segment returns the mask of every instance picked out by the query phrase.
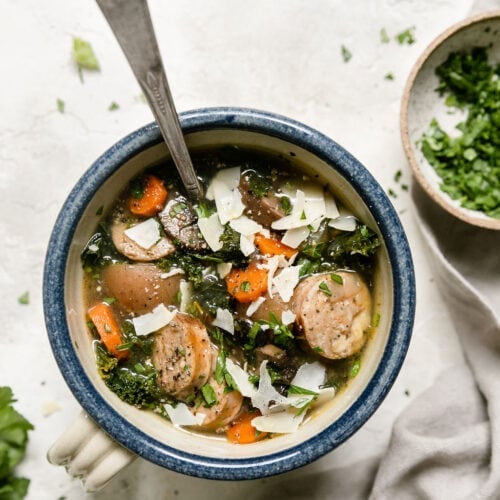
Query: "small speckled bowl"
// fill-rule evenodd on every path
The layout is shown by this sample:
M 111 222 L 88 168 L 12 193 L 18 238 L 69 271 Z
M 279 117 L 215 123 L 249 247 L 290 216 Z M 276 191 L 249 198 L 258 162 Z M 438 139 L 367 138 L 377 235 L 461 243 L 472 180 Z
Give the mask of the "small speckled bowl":
M 174 427 L 167 421 L 152 413 L 139 410 L 120 401 L 104 384 L 97 373 L 92 345 L 86 325 L 82 297 L 82 272 L 80 254 L 97 223 L 99 206 L 108 207 L 130 179 L 147 166 L 164 161 L 169 156 L 156 124 L 147 125 L 121 140 L 101 156 L 82 177 L 71 192 L 58 217 L 48 247 L 44 276 L 44 302 L 46 326 L 56 360 L 67 383 L 85 412 L 50 449 L 48 457 L 51 462 L 66 465 L 70 473 L 84 478 L 86 490 L 98 490 L 136 455 L 173 471 L 204 478 L 230 480 L 254 479 L 282 473 L 309 463 L 337 447 L 361 427 L 382 402 L 399 372 L 409 345 L 414 318 L 415 292 L 413 266 L 407 241 L 398 217 L 384 192 L 365 168 L 337 143 L 311 128 L 284 117 L 253 110 L 234 108 L 213 108 L 182 113 L 180 120 L 189 147 L 231 144 L 255 147 L 286 156 L 292 156 L 311 174 L 328 184 L 343 203 L 378 233 L 382 243 L 378 259 L 379 271 L 376 283 L 380 321 L 377 332 L 368 344 L 360 371 L 344 390 L 309 419 L 297 432 L 247 445 L 234 445 L 221 438 L 197 435 Z
M 438 79 L 434 70 L 444 61 L 451 52 L 467 51 L 478 46 L 488 47 L 489 60 L 494 63 L 500 62 L 500 9 L 469 18 L 449 28 L 436 38 L 426 49 L 414 66 L 407 81 L 402 101 L 400 122 L 402 139 L 405 152 L 417 181 L 432 199 L 452 215 L 470 224 L 485 228 L 500 230 L 500 219 L 489 217 L 483 213 L 461 207 L 459 202 L 453 199 L 440 189 L 440 178 L 421 152 L 418 143 L 433 118 L 437 119 L 443 129 L 452 135 L 455 125 L 464 119 L 464 115 L 450 112 L 444 101 L 435 90 L 438 85 Z

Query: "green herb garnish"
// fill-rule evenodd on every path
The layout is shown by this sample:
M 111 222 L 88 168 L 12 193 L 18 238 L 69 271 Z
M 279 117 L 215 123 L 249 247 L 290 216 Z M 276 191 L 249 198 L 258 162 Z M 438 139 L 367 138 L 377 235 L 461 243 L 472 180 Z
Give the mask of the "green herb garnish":
M 11 387 L 0 387 L 0 498 L 8 500 L 22 500 L 27 494 L 30 480 L 15 475 L 15 468 L 24 458 L 28 441 L 28 431 L 33 430 L 33 426 L 25 417 L 15 410 L 12 404 L 16 401 L 13 397 Z
M 60 113 L 64 113 L 65 111 L 65 103 L 62 99 L 58 98 L 56 102 L 57 102 L 57 109 Z
M 18 297 L 18 303 L 22 305 L 28 305 L 29 303 L 29 292 L 27 291 L 22 294 L 22 295 Z
M 335 273 L 331 273 L 330 276 L 331 280 L 338 284 L 343 285 L 343 279 L 341 275 Z
M 92 47 L 89 42 L 86 41 L 79 38 L 73 38 L 73 44 L 72 55 L 74 60 L 77 65 L 78 71 L 80 75 L 80 78 L 82 78 L 82 70 L 84 69 L 94 71 L 98 71 L 100 67 L 99 63 L 95 55 Z
M 345 63 L 349 62 L 352 57 L 352 53 L 343 45 L 341 47 L 341 52 L 343 60 Z
M 328 286 L 326 282 L 322 281 L 319 285 L 318 287 L 320 291 L 321 291 L 327 295 L 332 297 L 332 293 Z
M 446 103 L 467 113 L 467 117 L 455 127 L 460 133 L 457 137 L 452 137 L 442 129 L 437 120 L 433 119 L 419 142 L 422 153 L 441 178 L 440 189 L 465 208 L 480 211 L 493 218 L 500 218 L 500 87 L 499 82 L 500 64 L 489 64 L 486 47 L 477 47 L 468 52 L 451 53 L 445 62 L 436 68 L 436 73 L 439 78 L 439 84 L 436 90 L 446 99 Z
M 210 407 L 216 404 L 217 403 L 217 399 L 216 394 L 214 389 L 211 385 L 207 383 L 201 389 L 201 391 L 203 398 L 205 402 L 205 406 Z
M 406 44 L 410 45 L 416 42 L 414 34 L 415 27 L 411 27 L 397 34 L 395 38 L 396 39 L 398 43 L 402 45 Z
M 390 42 L 390 38 L 385 28 L 382 28 L 380 31 L 380 41 L 383 43 L 388 43 Z
M 114 102 L 111 102 L 108 108 L 109 111 L 114 111 L 119 109 L 119 104 L 113 101 Z
M 394 74 L 390 72 L 388 73 L 384 76 L 384 79 L 389 80 L 394 80 Z

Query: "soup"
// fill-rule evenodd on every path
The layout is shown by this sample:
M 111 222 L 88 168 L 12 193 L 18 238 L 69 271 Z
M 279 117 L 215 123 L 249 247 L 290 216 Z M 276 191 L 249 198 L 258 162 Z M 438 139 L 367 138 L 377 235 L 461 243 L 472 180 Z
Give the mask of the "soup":
M 315 411 L 338 394 L 360 370 L 366 344 L 375 333 L 378 322 L 374 285 L 378 236 L 343 205 L 317 179 L 304 175 L 294 159 L 234 146 L 200 150 L 192 152 L 193 163 L 206 190 L 206 199 L 192 205 L 186 198 L 172 163 L 153 166 L 134 178 L 104 215 L 81 255 L 85 272 L 84 289 L 90 333 L 94 341 L 97 370 L 110 390 L 131 405 L 158 413 L 175 425 L 201 432 L 226 436 L 231 441 L 242 444 L 296 431 Z

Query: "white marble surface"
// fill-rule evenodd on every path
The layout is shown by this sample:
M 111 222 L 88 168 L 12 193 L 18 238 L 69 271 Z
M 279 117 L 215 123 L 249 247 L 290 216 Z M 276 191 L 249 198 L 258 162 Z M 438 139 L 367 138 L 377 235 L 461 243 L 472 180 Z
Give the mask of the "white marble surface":
M 431 385 L 443 368 L 462 360 L 460 347 L 434 283 L 412 214 L 410 195 L 400 187 L 412 182 L 399 137 L 399 107 L 405 80 L 418 55 L 439 32 L 476 10 L 500 6 L 498 0 L 473 5 L 472 0 L 374 0 L 347 2 L 340 0 L 287 0 L 246 2 L 238 0 L 149 1 L 170 83 L 179 111 L 208 106 L 231 105 L 260 108 L 295 118 L 329 135 L 358 157 L 386 190 L 392 189 L 398 196 L 392 200 L 405 226 L 415 261 L 418 299 L 414 336 L 406 361 L 389 396 L 368 423 L 343 446 L 305 469 L 318 470 L 340 467 L 382 453 L 388 441 L 392 422 L 412 398 Z M 73 184 L 98 155 L 127 133 L 152 120 L 151 113 L 140 97 L 140 90 L 95 2 L 70 0 L 1 0 L 0 33 L 0 292 L 2 306 L 2 329 L 0 333 L 0 385 L 11 385 L 19 402 L 15 406 L 34 423 L 26 458 L 17 471 L 31 479 L 29 499 L 151 499 L 234 498 L 258 491 L 262 482 L 224 483 L 184 477 L 139 459 L 101 493 L 84 494 L 78 481 L 69 478 L 63 469 L 46 463 L 46 450 L 80 410 L 54 363 L 46 335 L 42 311 L 41 282 L 45 249 L 56 215 Z M 100 73 L 85 72 L 82 84 L 70 55 L 73 36 L 90 41 L 102 66 Z M 399 46 L 392 36 L 414 25 L 416 44 Z M 345 64 L 340 53 L 343 44 L 354 56 Z M 382 27 L 392 38 L 387 45 L 379 40 Z M 29 305 L 18 304 L 18 297 L 29 290 Z M 65 113 L 58 112 L 56 99 L 65 101 Z M 121 107 L 114 112 L 107 109 L 113 100 Z M 402 170 L 401 182 L 394 182 L 395 171 Z M 383 78 L 389 72 L 395 76 L 393 81 Z M 48 406 L 57 410 L 46 416 Z

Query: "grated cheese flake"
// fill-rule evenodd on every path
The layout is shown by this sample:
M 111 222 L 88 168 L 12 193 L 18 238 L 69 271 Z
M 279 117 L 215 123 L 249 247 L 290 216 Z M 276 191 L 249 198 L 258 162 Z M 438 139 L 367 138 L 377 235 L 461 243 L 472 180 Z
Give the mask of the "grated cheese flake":
M 178 426 L 184 426 L 201 425 L 205 418 L 206 414 L 199 413 L 195 415 L 190 411 L 188 407 L 185 403 L 179 402 L 175 407 L 169 404 L 165 404 L 164 407 L 173 425 Z
M 277 275 L 273 277 L 272 285 L 272 289 L 273 293 L 277 292 L 285 303 L 289 302 L 293 294 L 295 287 L 298 283 L 299 277 L 300 266 L 290 266 L 285 268 Z
M 214 213 L 208 217 L 202 217 L 198 218 L 198 226 L 202 235 L 213 252 L 217 251 L 222 248 L 223 244 L 220 238 L 224 232 L 224 227 L 220 222 L 218 214 Z
M 240 167 L 235 167 L 226 169 L 220 170 L 213 179 L 208 189 L 216 204 L 217 211 L 221 224 L 224 225 L 231 220 L 238 218 L 242 214 L 245 207 L 242 201 L 241 194 L 238 188 L 240 177 Z
M 320 387 L 324 384 L 326 376 L 326 371 L 325 367 L 316 361 L 312 363 L 306 363 L 300 366 L 291 382 L 291 385 L 319 393 Z
M 160 304 L 150 312 L 133 318 L 132 320 L 136 334 L 139 336 L 147 335 L 167 325 L 175 316 L 177 311 L 167 309 L 164 304 Z
M 270 414 L 256 417 L 251 421 L 251 425 L 261 432 L 280 433 L 292 433 L 297 431 L 305 416 L 305 411 L 297 415 L 297 412 L 289 411 L 282 411 Z
M 225 362 L 225 366 L 227 371 L 231 376 L 236 384 L 240 393 L 245 397 L 249 397 L 252 398 L 256 394 L 257 390 L 253 384 L 249 380 L 249 375 L 244 369 L 237 365 L 228 357 Z
M 259 308 L 262 304 L 266 300 L 265 297 L 261 296 L 251 303 L 247 309 L 246 314 L 250 318 Z
M 271 379 L 266 367 L 267 363 L 267 359 L 261 363 L 259 373 L 260 375 L 258 389 L 251 398 L 252 405 L 256 408 L 258 408 L 263 415 L 269 414 L 271 405 L 280 404 L 287 404 L 287 398 L 283 396 L 272 386 Z
M 158 222 L 154 218 L 150 218 L 125 230 L 124 234 L 138 245 L 147 250 L 160 240 L 161 236 Z
M 234 321 L 233 317 L 232 312 L 227 309 L 217 308 L 216 314 L 216 318 L 212 322 L 213 325 L 221 328 L 229 333 L 234 334 Z

